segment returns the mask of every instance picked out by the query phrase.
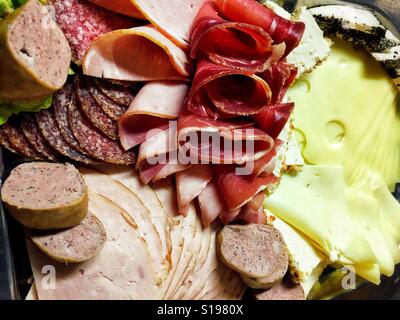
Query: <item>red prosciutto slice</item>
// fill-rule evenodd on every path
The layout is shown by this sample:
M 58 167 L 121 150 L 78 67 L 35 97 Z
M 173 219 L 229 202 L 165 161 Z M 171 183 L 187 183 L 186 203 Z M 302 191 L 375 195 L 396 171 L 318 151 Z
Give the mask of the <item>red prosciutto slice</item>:
M 181 113 L 183 108 L 188 89 L 187 83 L 177 82 L 158 81 L 146 84 L 139 92 L 132 102 L 128 110 L 119 120 L 119 135 L 121 143 L 126 151 L 144 142 L 151 132 L 151 130 L 156 128 L 163 129 L 167 128 L 171 120 L 177 119 Z
M 111 11 L 132 17 L 139 19 L 146 19 L 137 8 L 133 5 L 132 1 L 128 0 L 111 0 L 113 1 L 107 0 L 88 0 L 91 2 L 99 6 L 107 9 Z
M 263 28 L 272 38 L 276 44 L 285 43 L 286 46 L 285 57 L 296 47 L 297 47 L 304 33 L 305 27 L 304 23 L 300 22 L 294 22 L 286 19 L 278 15 L 268 8 L 253 0 L 214 0 L 221 14 L 229 20 L 251 24 Z
M 186 216 L 191 202 L 205 189 L 212 178 L 212 167 L 208 165 L 194 165 L 186 170 L 176 174 L 176 183 L 178 202 L 178 209 L 179 213 Z
M 220 213 L 219 217 L 222 223 L 224 224 L 228 224 L 236 220 L 241 211 L 241 208 L 231 211 L 227 210 L 229 209 L 225 209 Z
M 271 89 L 272 93 L 272 97 L 271 104 L 276 104 L 281 103 L 287 91 L 292 84 L 295 80 L 297 75 L 298 69 L 294 66 L 285 62 L 279 61 L 270 68 L 264 72 L 259 75 L 261 77 L 267 82 Z
M 272 174 L 262 174 L 258 176 L 250 175 L 236 175 L 236 167 L 232 166 L 221 165 L 216 167 L 216 175 L 219 187 L 225 201 L 229 210 L 232 211 L 239 209 L 251 200 L 256 195 L 267 188 L 268 186 L 276 184 L 279 180 Z
M 159 30 L 167 36 L 180 47 L 184 49 L 188 48 L 190 39 L 190 31 L 196 16 L 203 4 L 207 0 L 166 0 L 160 1 L 138 0 L 130 0 L 142 14 L 144 16 Z
M 269 85 L 261 78 L 248 72 L 215 64 L 207 60 L 203 60 L 198 63 L 197 69 L 187 101 L 186 105 L 188 110 L 200 116 L 216 119 L 221 118 L 230 118 L 240 116 L 246 116 L 256 114 L 270 103 L 272 94 Z
M 208 1 L 204 5 L 200 11 L 194 23 L 191 38 L 191 58 L 198 58 L 204 55 L 216 64 L 220 64 L 228 67 L 240 69 L 255 73 L 256 72 L 263 72 L 280 59 L 284 55 L 286 46 L 283 44 L 276 46 L 272 46 L 272 39 L 262 28 L 244 23 L 232 22 L 222 19 L 219 15 L 214 2 Z
M 185 80 L 190 74 L 190 62 L 188 57 L 184 51 L 178 47 L 164 35 L 151 26 L 136 27 L 136 28 L 117 30 L 106 34 L 96 39 L 87 51 L 83 61 L 83 70 L 86 75 L 102 78 L 129 81 Z
M 274 139 L 276 139 L 282 131 L 284 127 L 288 121 L 292 112 L 294 108 L 294 103 L 285 103 L 283 104 L 273 105 L 266 108 L 256 115 L 255 114 L 254 118 L 260 128 Z
M 266 224 L 267 220 L 267 217 L 264 211 L 263 204 L 264 200 L 266 196 L 264 192 L 261 192 L 245 205 L 243 207 L 240 212 L 241 213 L 237 216 L 237 220 L 240 220 L 248 224 Z
M 274 146 L 266 155 L 259 159 L 253 162 L 253 166 L 254 164 L 252 175 L 257 176 L 258 176 L 262 174 L 267 174 L 271 173 L 274 169 L 276 164 L 276 159 L 275 159 L 277 152 L 277 151 L 281 146 L 283 142 L 278 139 L 274 142 Z
M 207 186 L 198 196 L 199 209 L 200 207 L 201 220 L 205 228 L 209 227 L 213 221 L 217 219 L 220 214 L 224 211 L 226 206 L 221 194 L 219 190 L 218 184 L 213 180 Z
M 230 122 L 210 119 L 191 114 L 186 114 L 179 119 L 178 124 L 178 143 L 180 147 L 180 157 L 191 163 L 228 164 L 242 164 L 248 161 L 254 161 L 260 159 L 270 151 L 273 147 L 274 143 L 273 139 L 262 131 L 251 126 L 251 123 L 245 122 Z

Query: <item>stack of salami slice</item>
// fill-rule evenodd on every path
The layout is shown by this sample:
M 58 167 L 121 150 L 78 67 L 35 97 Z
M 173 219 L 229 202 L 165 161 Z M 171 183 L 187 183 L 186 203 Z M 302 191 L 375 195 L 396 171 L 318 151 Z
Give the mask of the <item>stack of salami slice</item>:
M 68 160 L 88 164 L 101 162 L 130 165 L 135 163 L 136 159 L 135 152 L 125 152 L 118 141 L 118 125 L 117 120 L 127 109 L 137 90 L 132 86 L 117 85 L 107 81 L 91 79 L 77 74 L 74 79 L 69 81 L 62 90 L 58 91 L 54 96 L 52 107 L 35 114 L 26 113 L 12 118 L 9 122 L 0 128 L 0 142 L 7 149 L 28 158 L 56 161 Z

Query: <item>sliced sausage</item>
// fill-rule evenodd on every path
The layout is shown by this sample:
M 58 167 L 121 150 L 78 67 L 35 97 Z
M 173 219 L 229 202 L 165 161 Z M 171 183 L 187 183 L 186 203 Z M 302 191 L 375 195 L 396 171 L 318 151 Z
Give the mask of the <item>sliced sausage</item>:
M 299 284 L 295 284 L 286 278 L 271 289 L 264 291 L 259 291 L 255 292 L 254 297 L 258 300 L 305 300 L 306 298 L 305 293 L 303 287 Z
M 55 119 L 53 113 L 49 110 L 43 110 L 40 112 L 35 114 L 35 118 L 40 131 L 47 142 L 53 148 L 63 155 L 75 161 L 88 164 L 95 162 L 92 159 L 70 147 L 63 137 Z
M 102 108 L 95 101 L 90 93 L 89 87 L 83 77 L 77 75 L 74 82 L 77 101 L 79 105 L 81 110 L 92 124 L 95 127 L 111 139 L 116 140 L 118 137 L 118 125 L 116 121 L 114 121 L 105 114 Z
M 103 111 L 111 120 L 116 121 L 128 110 L 128 106 L 122 105 L 117 103 L 112 100 L 106 95 L 95 85 L 93 80 L 86 78 L 90 92 L 93 98 L 96 102 L 102 109 Z
M 52 161 L 57 162 L 61 155 L 57 151 L 50 147 L 41 134 L 35 120 L 33 115 L 29 114 L 24 114 L 21 118 L 21 127 L 23 132 L 31 145 L 42 155 L 46 158 Z
M 132 101 L 135 97 L 141 86 L 135 84 L 130 86 L 119 84 L 118 83 L 105 80 L 102 80 L 97 78 L 93 78 L 97 88 L 101 91 L 108 97 L 115 102 L 121 105 L 128 107 Z
M 86 261 L 94 257 L 102 248 L 107 238 L 106 232 L 104 227 L 100 220 L 96 216 L 89 212 L 79 225 L 71 228 L 58 231 L 28 231 L 27 233 L 32 242 L 38 246 L 41 251 L 42 251 L 54 260 L 65 263 L 77 263 Z
M 11 215 L 18 221 L 26 227 L 34 229 L 44 230 L 68 228 L 78 225 L 85 217 L 87 213 L 88 203 L 88 195 L 86 185 L 78 170 L 73 166 L 69 164 L 58 164 L 52 163 L 39 162 L 35 163 L 28 163 L 22 164 L 15 168 L 5 182 L 1 190 L 2 199 Z
M 1 127 L 8 140 L 13 151 L 14 149 L 17 153 L 25 157 L 37 160 L 46 160 L 38 151 L 36 151 L 25 136 L 20 126 L 19 121 L 15 118 L 8 120 L 8 122 Z
M 287 270 L 289 262 L 288 251 L 283 238 L 280 232 L 272 226 L 256 224 L 250 224 L 248 225 L 228 225 L 218 232 L 217 240 L 218 254 L 224 264 L 241 274 L 242 276 L 250 278 L 262 278 L 269 277 L 279 269 Z
M 54 117 L 57 123 L 62 136 L 71 148 L 82 154 L 87 155 L 85 151 L 81 148 L 79 144 L 75 138 L 70 127 L 68 119 L 68 105 L 75 102 L 74 86 L 72 82 L 68 82 L 63 89 L 59 90 L 54 96 L 53 101 L 53 107 Z
M 50 11 L 36 0 L 30 0 L 25 4 L 16 10 L 0 22 L 0 99 L 12 101 L 28 101 L 44 99 L 63 86 L 67 78 L 71 57 L 69 45 L 63 33 L 51 17 Z

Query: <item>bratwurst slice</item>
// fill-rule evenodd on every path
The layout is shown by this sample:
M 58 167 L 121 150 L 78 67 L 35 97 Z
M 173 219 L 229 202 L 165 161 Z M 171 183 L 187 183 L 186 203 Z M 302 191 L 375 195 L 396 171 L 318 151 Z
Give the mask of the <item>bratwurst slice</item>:
M 36 0 L 30 0 L 4 19 L 0 20 L 0 100 L 13 101 L 32 101 L 44 99 L 63 86 L 67 78 L 71 57 L 69 45 L 62 31 L 51 18 L 50 11 Z
M 289 261 L 287 248 L 282 236 L 278 230 L 271 226 L 258 224 L 251 224 L 247 225 L 227 225 L 218 233 L 217 242 L 218 252 L 222 262 L 245 277 L 252 279 L 263 278 L 267 278 L 274 274 L 281 274 L 277 269 L 282 269 L 284 274 L 288 267 Z
M 89 212 L 85 219 L 78 225 L 71 228 L 55 231 L 28 231 L 28 235 L 33 243 L 37 245 L 39 249 L 53 259 L 62 263 L 78 263 L 86 261 L 96 256 L 103 246 L 107 238 L 106 232 L 104 227 L 100 220 L 96 216 Z
M 88 192 L 85 183 L 78 170 L 73 166 L 69 164 L 60 164 L 40 162 L 34 163 L 27 163 L 20 165 L 13 170 L 5 182 L 1 191 L 1 195 L 6 207 L 12 216 L 23 225 L 28 228 L 44 230 L 68 228 L 78 225 L 86 216 L 88 208 Z

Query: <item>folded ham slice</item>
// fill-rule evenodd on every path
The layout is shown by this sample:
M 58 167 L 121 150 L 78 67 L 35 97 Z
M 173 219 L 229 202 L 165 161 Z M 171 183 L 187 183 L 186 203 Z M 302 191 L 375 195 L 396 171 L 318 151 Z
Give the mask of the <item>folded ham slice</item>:
M 176 0 L 160 1 L 138 0 L 130 0 L 143 15 L 159 30 L 167 36 L 174 42 L 183 49 L 188 48 L 190 37 L 190 31 L 196 16 L 201 7 L 206 0 Z
M 221 14 L 229 20 L 251 24 L 262 28 L 271 36 L 275 43 L 285 43 L 286 45 L 285 57 L 296 47 L 297 47 L 304 33 L 305 27 L 304 23 L 300 22 L 294 22 L 286 19 L 278 15 L 268 8 L 253 0 L 214 0 Z
M 256 114 L 270 103 L 272 94 L 269 85 L 261 78 L 249 72 L 231 68 L 215 64 L 207 60 L 203 60 L 198 63 L 197 68 L 190 92 L 186 104 L 188 110 L 198 115 L 215 119 L 222 118 L 230 118 L 240 116 L 246 116 Z
M 267 220 L 267 217 L 264 211 L 263 204 L 266 195 L 263 191 L 257 195 L 242 208 L 240 213 L 237 217 L 237 219 L 242 221 L 248 224 L 266 224 Z
M 225 66 L 252 72 L 263 72 L 280 59 L 284 55 L 286 47 L 284 43 L 273 47 L 271 37 L 261 28 L 256 26 L 244 23 L 232 22 L 225 20 L 218 15 L 216 4 L 212 1 L 208 1 L 204 5 L 197 16 L 193 26 L 191 37 L 191 58 L 198 58 L 204 55 L 216 64 L 220 64 Z
M 251 123 L 240 121 L 232 122 L 217 120 L 198 116 L 194 114 L 186 114 L 181 117 L 178 122 L 178 142 L 180 150 L 179 156 L 181 163 L 187 161 L 191 163 L 228 164 L 243 164 L 248 161 L 254 161 L 259 159 L 266 155 L 273 147 L 274 143 L 273 139 L 267 134 L 251 125 Z
M 97 5 L 107 9 L 111 11 L 125 15 L 139 19 L 146 19 L 137 8 L 133 5 L 132 1 L 128 0 L 111 0 L 113 1 L 107 0 L 88 0 L 91 2 Z
M 219 187 L 230 212 L 240 208 L 250 201 L 251 201 L 253 197 L 270 186 L 278 183 L 279 179 L 272 174 L 262 174 L 258 176 L 250 175 L 236 175 L 236 166 L 219 165 L 221 166 L 216 166 L 216 175 Z
M 103 78 L 128 81 L 182 80 L 187 78 L 190 74 L 190 62 L 185 52 L 152 26 L 143 26 L 135 28 L 117 30 L 103 35 L 95 40 L 87 51 L 82 64 L 84 73 L 88 75 Z
M 199 195 L 198 200 L 200 210 L 201 218 L 202 223 L 205 228 L 209 227 L 218 217 L 223 210 L 224 210 L 226 206 L 219 190 L 218 184 L 213 179 L 207 186 Z
M 176 174 L 176 183 L 178 203 L 178 209 L 179 213 L 186 216 L 187 214 L 190 203 L 205 189 L 212 178 L 212 167 L 209 165 L 194 165 L 186 170 Z
M 156 134 L 151 134 L 140 146 L 136 168 L 139 172 L 141 180 L 146 184 L 147 184 L 159 173 L 162 168 L 172 161 L 176 161 L 175 157 L 177 149 L 176 128 L 170 127 L 163 130 L 153 130 Z
M 138 145 L 146 140 L 153 129 L 165 129 L 168 127 L 170 120 L 174 120 L 178 118 L 182 111 L 188 89 L 188 85 L 182 82 L 162 81 L 154 81 L 146 84 L 139 92 L 132 102 L 128 110 L 119 120 L 119 135 L 121 143 L 126 151 Z
M 260 128 L 267 133 L 273 138 L 276 139 L 282 131 L 284 127 L 288 121 L 292 112 L 294 108 L 294 103 L 282 103 L 284 104 L 279 104 L 266 107 L 266 108 L 256 115 L 255 114 L 254 118 Z

